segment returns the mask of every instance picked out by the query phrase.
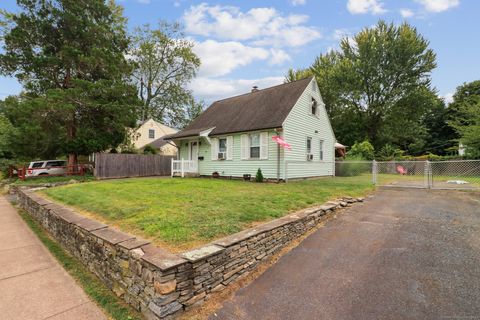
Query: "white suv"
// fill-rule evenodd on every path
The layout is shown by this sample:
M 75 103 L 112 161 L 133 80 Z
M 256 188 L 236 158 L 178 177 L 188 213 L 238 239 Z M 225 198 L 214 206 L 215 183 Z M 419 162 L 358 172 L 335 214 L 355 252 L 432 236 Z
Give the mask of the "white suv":
M 26 176 L 35 176 L 56 175 L 64 175 L 66 172 L 66 164 L 67 166 L 66 160 L 48 160 L 44 161 L 35 161 L 30 163 L 27 169 Z

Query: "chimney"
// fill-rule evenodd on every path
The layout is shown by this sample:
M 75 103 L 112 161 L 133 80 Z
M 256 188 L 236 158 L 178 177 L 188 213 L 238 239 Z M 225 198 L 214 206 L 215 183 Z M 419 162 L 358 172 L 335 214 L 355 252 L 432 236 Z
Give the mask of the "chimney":
M 258 86 L 253 86 L 251 91 L 252 93 L 255 92 L 259 91 Z

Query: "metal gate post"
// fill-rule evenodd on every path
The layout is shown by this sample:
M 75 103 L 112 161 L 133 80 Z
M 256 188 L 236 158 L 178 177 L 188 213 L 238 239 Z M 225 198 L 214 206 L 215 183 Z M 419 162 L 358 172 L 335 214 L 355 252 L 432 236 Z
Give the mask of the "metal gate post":
M 374 159 L 372 162 L 372 183 L 375 185 L 377 185 L 377 176 L 378 170 L 377 163 Z
M 424 175 L 424 180 L 426 180 L 426 187 L 429 189 L 433 188 L 432 187 L 432 174 L 430 161 L 426 160 L 425 162 Z

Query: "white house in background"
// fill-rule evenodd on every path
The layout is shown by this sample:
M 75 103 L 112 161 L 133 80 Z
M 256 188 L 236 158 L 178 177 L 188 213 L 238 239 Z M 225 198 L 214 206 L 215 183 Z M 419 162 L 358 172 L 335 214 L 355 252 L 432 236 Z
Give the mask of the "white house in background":
M 177 148 L 172 142 L 162 139 L 167 135 L 174 134 L 178 132 L 177 130 L 164 125 L 152 119 L 150 119 L 141 123 L 134 133 L 133 141 L 132 141 L 136 149 L 140 150 L 149 145 L 157 149 L 160 154 L 169 155 L 175 155 L 177 152 Z
M 460 142 L 459 144 L 458 153 L 459 156 L 465 156 L 466 151 L 466 147 Z
M 191 173 L 207 176 L 217 173 L 221 176 L 234 177 L 243 177 L 246 173 L 253 177 L 260 167 L 265 178 L 285 180 L 295 178 L 302 178 L 334 175 L 335 144 L 336 140 L 315 79 L 312 77 L 260 90 L 256 87 L 249 93 L 229 98 L 215 102 L 182 131 L 165 137 L 179 146 L 178 160 L 172 163 L 173 173 Z M 285 143 L 291 146 L 290 150 L 283 147 Z

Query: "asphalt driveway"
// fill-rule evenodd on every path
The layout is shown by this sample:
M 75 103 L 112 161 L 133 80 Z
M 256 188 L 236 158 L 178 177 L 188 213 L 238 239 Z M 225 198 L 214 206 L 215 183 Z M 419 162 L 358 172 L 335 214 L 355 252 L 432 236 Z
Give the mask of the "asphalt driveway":
M 248 286 L 240 290 L 215 313 L 209 319 L 443 319 L 480 319 L 480 194 L 471 192 L 422 190 L 418 189 L 390 190 L 381 190 L 362 204 L 356 205 L 309 237 Z

